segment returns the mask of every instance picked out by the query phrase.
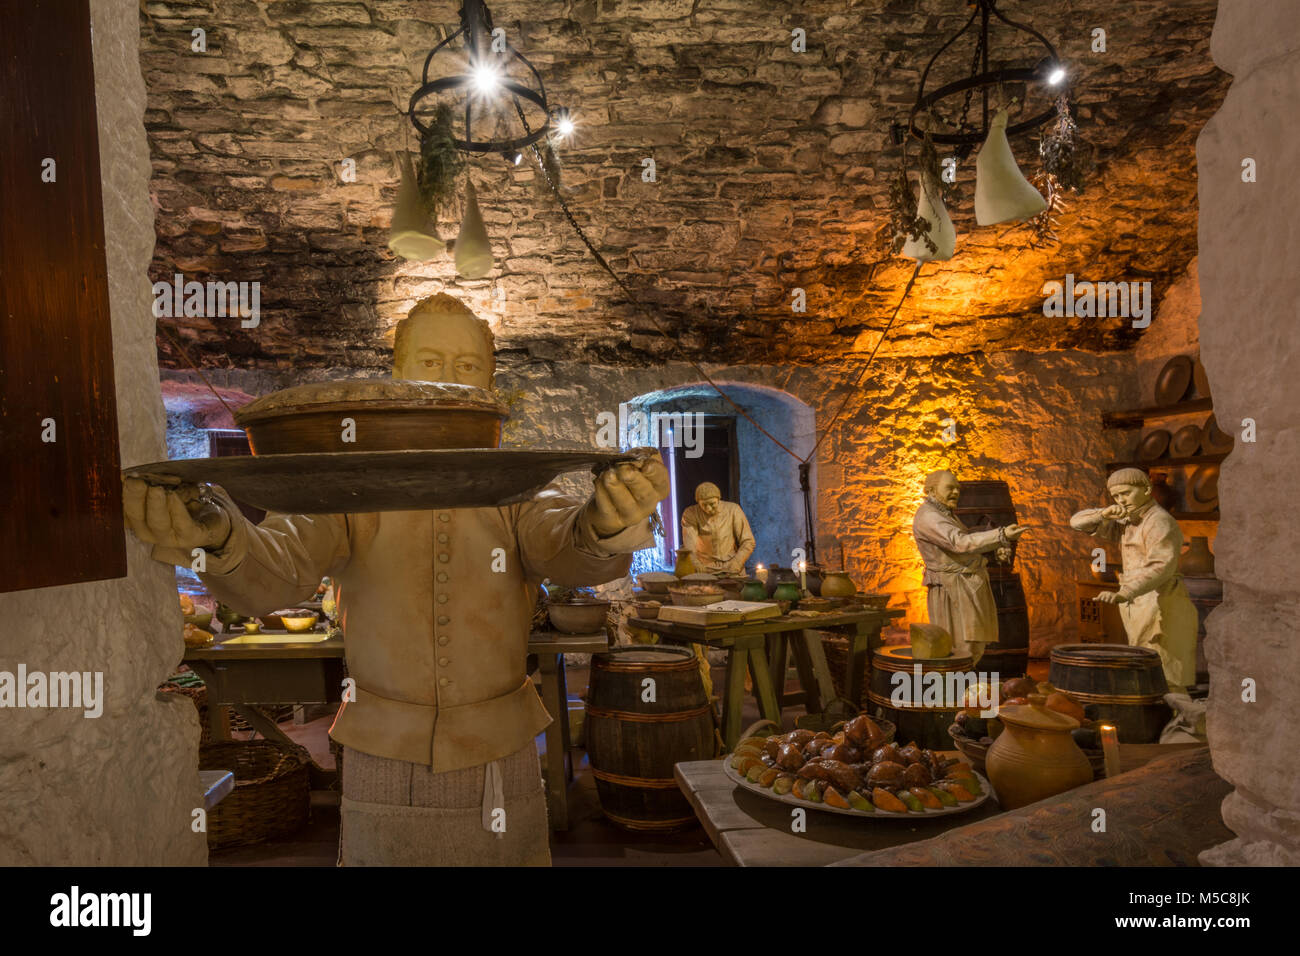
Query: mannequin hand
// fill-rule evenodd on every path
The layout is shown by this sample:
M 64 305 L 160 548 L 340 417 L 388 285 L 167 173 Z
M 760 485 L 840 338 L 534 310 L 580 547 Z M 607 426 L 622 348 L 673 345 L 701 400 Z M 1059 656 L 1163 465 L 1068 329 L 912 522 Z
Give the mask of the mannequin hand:
M 610 537 L 647 518 L 670 492 L 669 474 L 657 455 L 635 461 L 620 463 L 597 477 L 593 496 L 586 507 L 592 528 L 601 537 Z
M 1029 529 L 1017 524 L 1014 524 L 1003 527 L 1003 531 L 1007 540 L 1015 541 Z
M 1106 519 L 1115 520 L 1125 517 L 1126 512 L 1123 506 L 1115 504 L 1104 509 L 1101 513 L 1101 517 Z
M 1005 563 L 1011 559 L 1012 553 L 1011 549 L 1006 547 L 998 547 L 995 554 L 997 561 Z
M 200 499 L 200 489 L 195 485 L 181 485 L 174 488 L 165 488 L 137 478 L 125 478 L 123 484 L 123 503 L 125 522 L 129 530 L 141 541 L 163 547 L 190 551 L 197 547 L 215 551 L 226 543 L 231 530 L 231 519 L 221 506 L 209 499 Z
M 1093 599 L 1101 603 L 1114 604 L 1125 603 L 1127 599 L 1117 592 L 1104 591 L 1099 594 Z

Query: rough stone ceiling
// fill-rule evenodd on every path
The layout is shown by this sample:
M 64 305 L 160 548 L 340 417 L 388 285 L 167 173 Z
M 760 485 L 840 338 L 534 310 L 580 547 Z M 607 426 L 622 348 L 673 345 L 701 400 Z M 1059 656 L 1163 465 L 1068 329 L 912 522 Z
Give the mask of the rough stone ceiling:
M 693 356 L 740 362 L 808 362 L 870 347 L 911 272 L 911 263 L 883 252 L 888 186 L 900 163 L 889 125 L 906 118 L 924 62 L 970 14 L 963 0 L 869 0 L 789 4 L 772 0 L 534 0 L 491 3 L 494 21 L 543 74 L 552 103 L 573 109 L 580 129 L 562 153 L 564 192 L 578 220 L 629 286 L 676 330 L 678 343 Z M 402 115 L 428 50 L 457 23 L 458 1 L 371 0 L 358 3 L 143 0 L 141 23 L 158 239 L 151 277 L 261 282 L 261 325 L 245 331 L 231 318 L 175 320 L 201 366 L 231 368 L 385 367 L 393 325 L 417 298 L 446 289 L 496 324 L 499 348 L 517 356 L 644 364 L 673 354 L 586 251 L 527 164 L 513 168 L 497 155 L 477 159 L 473 174 L 498 265 L 488 280 L 458 281 L 449 257 L 418 265 L 394 258 L 385 245 L 398 178 L 392 152 L 415 146 Z M 1229 78 L 1212 65 L 1208 48 L 1217 0 L 1062 0 L 1046 4 L 1001 0 L 1003 12 L 1044 32 L 1070 67 L 1075 116 L 1099 163 L 1087 189 L 1068 198 L 1055 245 L 1034 249 L 1026 228 L 975 227 L 973 155 L 958 167 L 957 256 L 925 267 L 882 357 L 1018 348 L 1116 349 L 1134 341 L 1128 319 L 1045 319 L 1041 285 L 1048 279 L 1151 280 L 1157 299 L 1196 251 L 1196 136 L 1225 94 Z M 1025 172 L 1037 167 L 1035 137 L 1012 141 Z M 942 62 L 929 86 L 958 77 L 967 53 Z M 187 364 L 161 336 L 159 357 L 166 368 Z M 342 183 L 336 171 L 346 156 L 357 161 L 357 182 Z M 791 313 L 791 289 L 807 290 L 807 314 Z M 207 53 L 189 50 L 194 27 L 206 30 Z M 654 157 L 659 182 L 641 182 L 644 157 Z M 789 49 L 795 26 L 807 31 L 807 52 Z M 1107 53 L 1089 50 L 1096 26 L 1106 30 Z M 454 238 L 458 222 L 440 222 L 440 235 Z

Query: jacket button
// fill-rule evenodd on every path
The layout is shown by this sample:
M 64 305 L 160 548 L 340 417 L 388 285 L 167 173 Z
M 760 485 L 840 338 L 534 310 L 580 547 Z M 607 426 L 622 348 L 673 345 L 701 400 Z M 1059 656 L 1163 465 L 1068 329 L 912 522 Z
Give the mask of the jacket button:
M 437 618 L 437 623 L 440 625 L 445 625 L 449 623 L 449 617 L 445 615 L 442 615 Z
M 446 667 L 449 663 L 449 659 L 445 657 L 441 657 L 438 661 L 439 666 Z
M 439 679 L 439 686 L 447 686 L 449 682 L 449 678 L 443 677 Z
M 437 575 L 437 581 L 440 583 L 446 583 L 449 579 L 447 572 L 439 572 Z
M 447 543 L 449 540 L 449 536 L 445 533 L 440 533 L 437 537 L 438 543 Z
M 446 603 L 450 597 L 446 593 L 438 594 L 438 603 Z
M 450 638 L 446 635 L 442 635 L 438 637 L 438 644 L 444 646 L 449 643 Z
M 438 513 L 438 520 L 445 523 L 450 520 L 448 513 Z
M 438 554 L 438 559 L 440 562 L 445 563 L 449 561 L 449 556 L 446 552 Z

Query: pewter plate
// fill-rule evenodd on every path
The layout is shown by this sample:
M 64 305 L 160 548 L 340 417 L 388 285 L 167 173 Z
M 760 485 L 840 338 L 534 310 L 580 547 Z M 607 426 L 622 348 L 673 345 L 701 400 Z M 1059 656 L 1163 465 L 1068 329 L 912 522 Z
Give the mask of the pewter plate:
M 972 770 L 982 788 L 982 792 L 972 801 L 940 809 L 924 809 L 920 812 L 912 811 L 901 813 L 878 810 L 872 811 L 839 808 L 802 799 L 791 794 L 777 794 L 769 788 L 765 788 L 750 782 L 730 766 L 730 754 L 722 758 L 724 774 L 741 788 L 764 798 L 794 806 L 807 808 L 862 819 L 890 819 L 914 821 L 925 818 L 955 815 L 977 808 L 988 800 L 993 791 L 990 783 L 984 775 Z
M 208 483 L 222 486 L 235 500 L 261 509 L 294 514 L 353 513 L 487 507 L 494 507 L 528 500 L 561 473 L 602 469 L 617 462 L 635 460 L 629 453 L 592 450 L 550 451 L 527 449 L 448 449 L 369 452 L 341 452 L 243 456 L 165 461 L 124 469 L 123 476 L 141 478 L 157 484 Z

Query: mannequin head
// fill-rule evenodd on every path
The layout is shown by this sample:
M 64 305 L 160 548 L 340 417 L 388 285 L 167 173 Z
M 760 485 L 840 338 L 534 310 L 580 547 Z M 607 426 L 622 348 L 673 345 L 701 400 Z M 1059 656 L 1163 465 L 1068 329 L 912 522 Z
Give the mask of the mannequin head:
M 704 514 L 711 517 L 718 512 L 721 499 L 720 489 L 713 482 L 702 482 L 695 490 L 695 501 Z
M 446 294 L 439 294 L 420 301 L 397 326 L 395 333 L 393 379 L 458 383 L 485 388 L 492 388 L 494 367 L 493 336 L 486 322 L 476 316 L 458 300 Z
M 1115 472 L 1108 477 L 1107 489 L 1113 500 L 1124 509 L 1127 515 L 1133 515 L 1152 499 L 1150 481 L 1147 475 L 1139 469 L 1125 468 Z
M 949 508 L 953 508 L 957 505 L 960 495 L 960 487 L 957 478 L 951 471 L 941 470 L 930 473 L 925 479 L 924 490 L 927 496 Z

